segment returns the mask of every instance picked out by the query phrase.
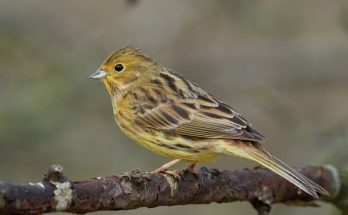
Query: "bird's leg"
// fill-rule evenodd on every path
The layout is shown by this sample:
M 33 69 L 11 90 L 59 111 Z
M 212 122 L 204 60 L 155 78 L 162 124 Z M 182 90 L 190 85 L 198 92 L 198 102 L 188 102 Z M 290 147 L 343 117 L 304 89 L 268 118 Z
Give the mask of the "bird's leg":
M 196 163 L 192 163 L 187 167 L 182 170 L 182 171 L 191 173 L 192 174 L 197 178 L 200 176 L 200 173 L 196 171 L 195 170 Z
M 180 180 L 180 177 L 178 173 L 177 172 L 168 170 L 170 167 L 174 165 L 180 161 L 182 160 L 179 159 L 175 159 L 171 161 L 166 163 L 160 167 L 156 169 L 151 173 L 165 173 L 170 175 L 179 180 Z
M 192 163 L 185 169 L 190 172 L 195 172 L 196 173 L 196 171 L 194 171 L 194 169 L 196 165 L 196 163 Z
M 154 170 L 153 172 L 157 173 L 159 172 L 163 172 L 167 171 L 170 167 L 174 165 L 180 161 L 182 160 L 179 159 L 175 159 L 171 161 L 166 163 L 160 167 Z

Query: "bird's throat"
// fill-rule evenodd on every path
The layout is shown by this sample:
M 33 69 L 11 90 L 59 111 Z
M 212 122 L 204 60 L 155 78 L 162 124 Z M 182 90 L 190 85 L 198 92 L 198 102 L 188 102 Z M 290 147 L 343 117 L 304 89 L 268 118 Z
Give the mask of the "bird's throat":
M 106 88 L 110 95 L 110 96 L 114 96 L 118 94 L 120 90 L 120 89 L 117 85 L 117 83 L 107 78 L 103 78 L 102 80 Z

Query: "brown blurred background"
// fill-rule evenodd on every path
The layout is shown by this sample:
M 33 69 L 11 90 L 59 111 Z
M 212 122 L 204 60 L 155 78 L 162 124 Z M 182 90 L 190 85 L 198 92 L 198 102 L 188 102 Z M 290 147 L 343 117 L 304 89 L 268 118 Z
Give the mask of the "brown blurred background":
M 138 46 L 163 65 L 178 71 L 198 83 L 212 94 L 217 95 L 243 114 L 267 139 L 266 148 L 293 166 L 328 163 L 348 167 L 348 2 L 336 0 L 282 1 L 234 1 L 182 0 L 178 1 L 148 0 L 116 1 L 106 0 L 92 1 L 0 0 L 0 180 L 15 182 L 39 181 L 51 163 L 59 163 L 65 167 L 65 174 L 73 180 L 122 173 L 131 169 L 152 170 L 169 160 L 153 153 L 133 143 L 121 133 L 114 121 L 109 96 L 101 83 L 87 78 L 112 51 L 129 44 Z M 99 212 L 94 214 L 143 214 L 147 215 L 230 214 L 255 214 L 249 203 L 231 203 L 169 207 L 118 212 Z M 299 208 L 276 205 L 271 214 L 340 214 L 332 205 L 323 204 L 320 208 Z M 227 169 L 239 169 L 256 166 L 254 163 L 235 158 L 222 158 L 205 166 Z

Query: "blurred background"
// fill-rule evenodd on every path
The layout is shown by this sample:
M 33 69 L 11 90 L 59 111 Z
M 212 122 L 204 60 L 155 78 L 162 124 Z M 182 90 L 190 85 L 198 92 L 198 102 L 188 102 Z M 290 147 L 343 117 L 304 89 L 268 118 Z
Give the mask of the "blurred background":
M 135 144 L 120 132 L 114 121 L 109 96 L 101 83 L 88 78 L 112 51 L 127 45 L 136 45 L 163 65 L 178 71 L 196 82 L 212 94 L 218 96 L 240 112 L 253 123 L 254 127 L 267 137 L 266 148 L 294 167 L 309 164 L 332 164 L 348 168 L 348 2 L 343 0 L 271 1 L 184 0 L 176 1 L 150 0 L 90 1 L 0 0 L 0 180 L 15 182 L 39 181 L 52 163 L 58 163 L 65 167 L 65 173 L 72 181 L 121 173 L 136 168 L 151 171 L 169 160 L 153 153 Z M 256 214 L 248 202 L 220 204 L 179 206 L 118 212 L 99 212 L 94 214 L 156 215 L 163 214 L 195 214 L 206 215 L 214 213 L 223 214 Z M 300 208 L 276 205 L 271 214 L 340 214 L 332 205 L 322 204 L 319 208 Z M 256 165 L 238 158 L 225 157 L 204 166 L 226 169 L 240 169 Z

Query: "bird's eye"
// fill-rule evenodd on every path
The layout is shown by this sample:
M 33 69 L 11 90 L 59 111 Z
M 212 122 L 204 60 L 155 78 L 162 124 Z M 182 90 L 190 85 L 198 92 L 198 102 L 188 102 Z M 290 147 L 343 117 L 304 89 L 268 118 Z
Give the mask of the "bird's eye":
M 115 70 L 119 72 L 121 72 L 124 68 L 125 67 L 121 64 L 116 64 L 115 66 Z

